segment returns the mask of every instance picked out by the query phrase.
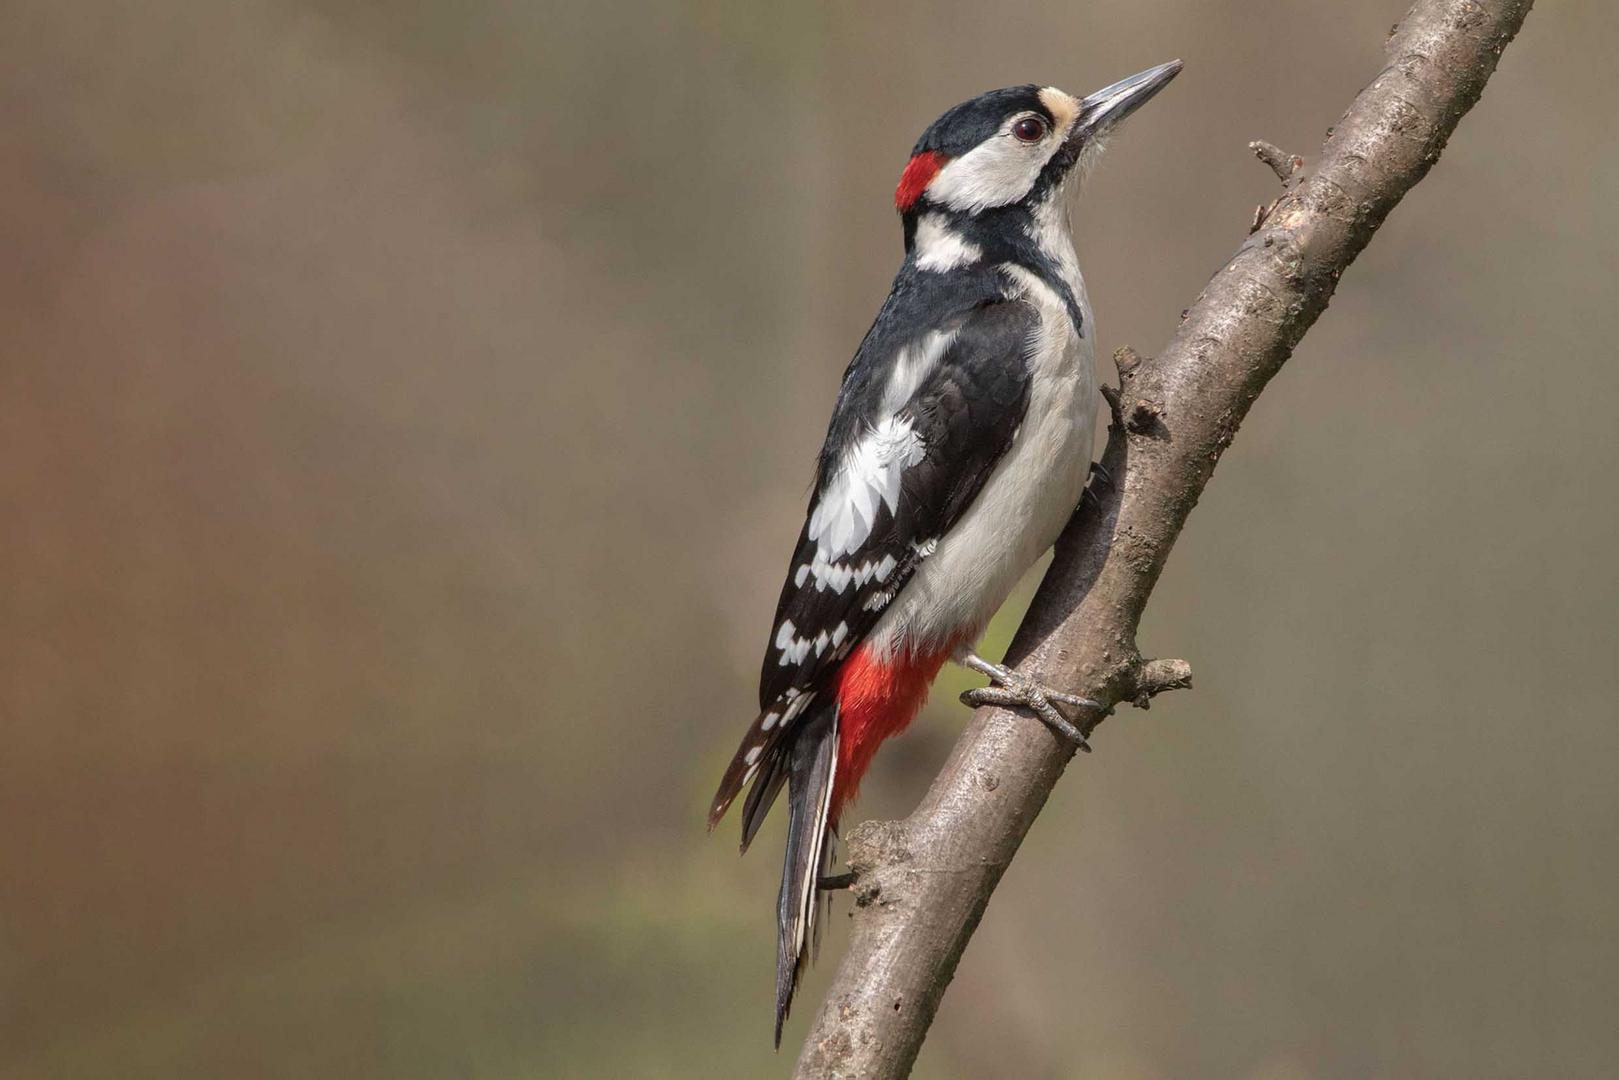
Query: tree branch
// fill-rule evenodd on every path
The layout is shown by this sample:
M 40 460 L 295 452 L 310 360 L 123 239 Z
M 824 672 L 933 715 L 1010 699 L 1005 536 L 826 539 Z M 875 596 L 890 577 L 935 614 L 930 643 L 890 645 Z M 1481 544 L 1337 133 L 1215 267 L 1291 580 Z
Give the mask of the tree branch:
M 1329 134 L 1315 169 L 1285 176 L 1290 185 L 1187 312 L 1167 349 L 1154 361 L 1122 349 L 1115 357 L 1121 376 L 1103 466 L 1118 484 L 1099 486 L 1097 504 L 1078 513 L 1056 545 L 1055 557 L 1007 656 L 1020 670 L 1110 704 L 1127 701 L 1143 706 L 1157 692 L 1189 685 L 1190 669 L 1183 661 L 1145 661 L 1135 647 L 1138 621 L 1178 534 L 1252 403 L 1326 306 L 1340 277 L 1403 195 L 1427 173 L 1462 116 L 1477 101 L 1503 50 L 1522 24 L 1533 0 L 1419 0 L 1388 40 L 1388 63 Z M 856 909 L 850 946 L 805 1043 L 796 1077 L 889 1078 L 908 1074 L 954 970 L 997 884 L 1074 751 L 1038 722 L 1003 710 L 980 708 L 918 809 L 902 822 L 865 822 L 847 838 Z

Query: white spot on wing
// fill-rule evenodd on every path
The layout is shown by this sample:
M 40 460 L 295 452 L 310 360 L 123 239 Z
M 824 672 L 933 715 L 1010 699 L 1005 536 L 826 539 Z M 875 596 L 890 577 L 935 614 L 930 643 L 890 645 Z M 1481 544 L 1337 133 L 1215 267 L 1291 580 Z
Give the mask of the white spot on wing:
M 778 661 L 778 666 L 787 666 L 803 663 L 813 643 L 810 639 L 797 639 L 789 646 L 784 648 Z
M 807 707 L 816 695 L 812 692 L 795 699 L 788 707 L 783 722 L 790 723 Z
M 775 647 L 780 651 L 778 666 L 786 666 L 803 663 L 813 643 L 811 639 L 797 637 L 797 629 L 791 618 L 783 621 L 774 640 Z

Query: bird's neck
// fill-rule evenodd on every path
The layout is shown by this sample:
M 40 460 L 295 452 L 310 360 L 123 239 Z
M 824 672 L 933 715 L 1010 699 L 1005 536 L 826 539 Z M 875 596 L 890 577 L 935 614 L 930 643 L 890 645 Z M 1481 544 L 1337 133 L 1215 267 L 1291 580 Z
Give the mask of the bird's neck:
M 968 257 L 979 266 L 1016 266 L 1033 274 L 1062 296 L 1077 331 L 1086 335 L 1085 284 L 1080 276 L 1080 260 L 1073 250 L 1073 235 L 1069 227 L 1069 207 L 1062 191 L 1057 189 L 1035 204 L 1015 204 L 972 214 L 949 214 L 918 223 L 908 256 L 918 269 L 966 267 Z
M 970 214 L 936 209 L 926 209 L 906 220 L 907 262 L 920 272 L 946 273 L 1009 265 L 1016 266 L 1038 277 L 1060 295 L 1068 307 L 1076 328 L 1084 333 L 1084 288 L 1070 230 L 1065 193 L 1057 188 L 1037 202 L 1015 204 Z

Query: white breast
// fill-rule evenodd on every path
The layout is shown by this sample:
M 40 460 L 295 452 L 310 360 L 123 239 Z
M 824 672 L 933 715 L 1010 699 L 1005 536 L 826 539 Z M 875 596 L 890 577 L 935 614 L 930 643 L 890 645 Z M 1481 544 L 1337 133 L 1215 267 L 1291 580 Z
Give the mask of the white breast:
M 1024 573 L 1051 546 L 1075 508 L 1086 484 L 1092 457 L 1097 391 L 1090 309 L 1070 244 L 1061 243 L 1068 256 L 1058 260 L 1084 315 L 1085 335 L 1076 334 L 1063 298 L 1036 276 L 1011 264 L 1002 268 L 1025 299 L 1036 307 L 1041 318 L 1031 354 L 1032 376 L 1026 417 L 974 502 L 921 565 L 874 629 L 869 641 L 881 656 L 891 655 L 901 647 L 927 652 L 975 639 Z

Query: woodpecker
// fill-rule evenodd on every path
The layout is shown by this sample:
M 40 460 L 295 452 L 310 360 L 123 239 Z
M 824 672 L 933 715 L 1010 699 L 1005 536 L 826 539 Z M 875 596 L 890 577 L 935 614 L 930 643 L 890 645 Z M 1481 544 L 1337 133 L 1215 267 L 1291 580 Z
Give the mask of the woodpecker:
M 784 784 L 788 790 L 787 846 L 777 911 L 776 1045 L 797 984 L 816 942 L 817 889 L 831 854 L 830 837 L 881 742 L 908 727 L 945 661 L 952 658 L 991 680 L 966 700 L 1026 708 L 1055 731 L 1084 747 L 1082 731 L 1059 707 L 1100 710 L 1098 703 L 1039 684 L 975 653 L 975 642 L 1017 581 L 1054 541 L 1084 493 L 1091 467 L 1097 392 L 1091 311 L 1070 234 L 1067 203 L 1117 124 L 1165 86 L 1182 68 L 1178 59 L 1149 69 L 1081 99 L 1050 86 L 1023 85 L 991 91 L 948 110 L 923 133 L 901 175 L 894 198 L 903 226 L 905 257 L 886 300 L 846 370 L 818 463 L 810 503 L 778 603 L 762 668 L 758 712 L 723 777 L 708 816 L 711 830 L 745 786 L 741 848 L 745 852 Z

